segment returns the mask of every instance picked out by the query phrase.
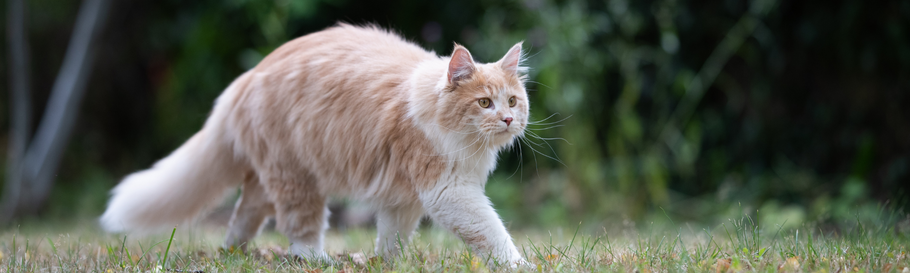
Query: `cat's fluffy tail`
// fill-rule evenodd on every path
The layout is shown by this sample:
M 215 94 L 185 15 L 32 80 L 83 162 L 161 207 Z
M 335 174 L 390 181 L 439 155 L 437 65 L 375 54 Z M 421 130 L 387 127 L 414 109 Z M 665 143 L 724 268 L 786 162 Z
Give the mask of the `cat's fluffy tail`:
M 235 154 L 230 136 L 225 125 L 233 95 L 236 91 L 233 85 L 220 97 L 212 113 L 202 130 L 196 134 L 174 152 L 156 163 L 152 168 L 131 174 L 122 180 L 120 184 L 114 188 L 107 209 L 101 217 L 100 222 L 104 229 L 111 232 L 134 232 L 143 233 L 168 229 L 197 217 L 201 212 L 222 200 L 227 192 L 241 184 L 245 171 L 249 169 Z

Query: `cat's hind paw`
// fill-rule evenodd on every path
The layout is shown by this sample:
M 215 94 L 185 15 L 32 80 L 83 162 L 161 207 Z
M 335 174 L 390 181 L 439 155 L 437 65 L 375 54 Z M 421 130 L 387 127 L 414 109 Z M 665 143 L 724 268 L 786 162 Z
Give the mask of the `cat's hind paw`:
M 514 270 L 521 269 L 523 269 L 533 271 L 539 271 L 538 265 L 531 263 L 524 259 L 519 259 L 521 260 L 515 261 L 510 263 L 510 268 Z

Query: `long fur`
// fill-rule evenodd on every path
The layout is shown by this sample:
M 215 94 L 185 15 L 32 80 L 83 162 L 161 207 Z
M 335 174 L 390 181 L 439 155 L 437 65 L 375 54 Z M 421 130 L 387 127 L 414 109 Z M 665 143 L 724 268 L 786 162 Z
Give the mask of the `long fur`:
M 234 211 L 225 245 L 243 246 L 253 237 L 267 216 L 276 217 L 276 228 L 289 238 L 291 252 L 305 257 L 324 258 L 323 237 L 327 224 L 326 197 L 330 195 L 354 197 L 374 203 L 378 211 L 377 253 L 388 257 L 396 254 L 424 214 L 462 238 L 476 253 L 487 255 L 491 261 L 516 263 L 523 260 L 483 190 L 488 174 L 495 169 L 498 152 L 522 135 L 528 122 L 529 107 L 521 65 L 521 44 L 516 44 L 496 63 L 475 63 L 467 49 L 457 44 L 453 57 L 439 57 L 387 31 L 374 27 L 359 27 L 343 24 L 293 40 L 275 50 L 253 69 L 235 80 L 221 97 L 203 129 L 171 155 L 157 163 L 153 168 L 130 175 L 117 187 L 101 222 L 110 231 L 133 231 L 173 225 L 194 218 L 225 191 L 243 183 L 243 194 Z
M 224 93 L 201 131 L 168 156 L 158 161 L 152 168 L 131 174 L 125 178 L 112 191 L 112 197 L 105 212 L 101 217 L 100 221 L 104 229 L 113 232 L 131 231 L 141 233 L 147 233 L 173 227 L 196 217 L 206 209 L 223 200 L 225 193 L 236 188 L 242 181 L 244 168 L 239 159 L 234 155 L 231 137 L 225 133 L 225 122 L 228 112 L 227 105 L 236 91 L 233 85 Z

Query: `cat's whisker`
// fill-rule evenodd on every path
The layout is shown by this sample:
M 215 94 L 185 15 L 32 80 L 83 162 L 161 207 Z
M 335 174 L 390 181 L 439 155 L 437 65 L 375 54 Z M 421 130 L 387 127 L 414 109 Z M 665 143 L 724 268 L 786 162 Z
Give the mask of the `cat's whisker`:
M 530 135 L 530 136 L 543 141 L 545 142 L 548 141 L 564 141 L 566 144 L 573 145 L 565 139 L 563 138 L 546 138 L 535 135 Z
M 519 151 L 519 169 L 521 169 L 520 178 L 520 183 L 524 182 L 523 181 L 523 152 L 519 141 L 517 144 Z
M 546 139 L 539 136 L 532 132 L 529 132 L 529 135 L 533 137 L 537 138 L 543 141 L 549 148 L 553 154 L 553 155 L 556 159 L 558 161 L 561 163 L 562 163 L 558 156 L 558 153 L 556 153 L 554 148 L 549 143 Z M 562 139 L 564 141 L 568 144 L 570 145 L 572 144 L 567 141 L 568 140 Z M 564 166 L 566 165 L 564 164 L 563 164 Z
M 550 138 L 548 138 L 542 137 L 533 132 L 528 132 L 529 135 L 533 137 L 541 140 L 545 142 L 548 140 L 559 140 L 564 141 L 566 144 L 573 145 L 565 139 L 560 137 Z
M 536 157 L 536 155 L 533 151 L 535 150 L 532 148 L 532 157 L 534 158 L 535 166 L 535 170 L 538 176 L 539 177 L 540 177 L 539 170 L 539 162 Z M 521 140 L 519 141 L 526 143 L 524 144 L 530 146 L 530 144 L 528 144 L 526 138 L 522 137 L 518 139 Z
M 526 137 L 524 139 L 527 143 L 525 144 L 532 144 L 537 146 L 543 148 L 543 144 L 542 144 L 535 142 L 532 140 Z
M 554 116 L 560 114 L 558 113 L 554 113 L 546 118 L 538 121 L 532 121 L 528 122 L 529 125 L 533 125 L 546 126 L 560 123 L 572 117 L 572 115 L 570 115 L 566 117 L 556 121 L 550 122 L 543 122 L 553 117 Z
M 521 139 L 519 135 L 512 143 L 511 141 L 512 145 L 518 146 L 519 154 L 518 160 L 519 158 L 519 164 L 516 168 L 516 169 L 510 176 L 506 178 L 507 180 L 514 176 L 522 167 L 523 160 L 523 156 L 521 146 L 519 141 L 517 141 Z M 520 182 L 522 181 L 521 176 L 520 174 Z
M 565 167 L 567 167 L 558 157 L 554 157 L 541 152 L 535 149 L 531 146 L 529 146 L 533 151 L 539 154 L 555 161 L 559 163 Z M 555 150 L 552 149 L 552 145 L 551 147 L 550 146 L 551 150 L 552 151 L 554 152 L 555 155 Z M 526 137 L 525 140 L 527 141 Z M 550 145 L 548 144 L 547 144 L 548 146 Z
M 564 127 L 564 125 L 554 125 L 549 127 L 543 128 L 526 128 L 529 130 L 536 131 L 540 131 L 552 129 L 560 127 Z
M 548 116 L 548 117 L 541 120 L 535 121 L 529 121 L 529 124 L 531 124 L 543 122 L 559 114 L 560 113 L 554 113 Z

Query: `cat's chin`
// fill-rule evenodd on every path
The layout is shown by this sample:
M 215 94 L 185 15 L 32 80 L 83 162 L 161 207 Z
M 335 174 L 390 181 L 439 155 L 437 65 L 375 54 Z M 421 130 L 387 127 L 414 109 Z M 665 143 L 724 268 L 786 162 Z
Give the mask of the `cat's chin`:
M 512 142 L 516 136 L 517 135 L 507 129 L 506 131 L 502 131 L 497 133 L 493 135 L 493 143 L 494 143 L 496 147 L 502 147 L 507 145 Z

